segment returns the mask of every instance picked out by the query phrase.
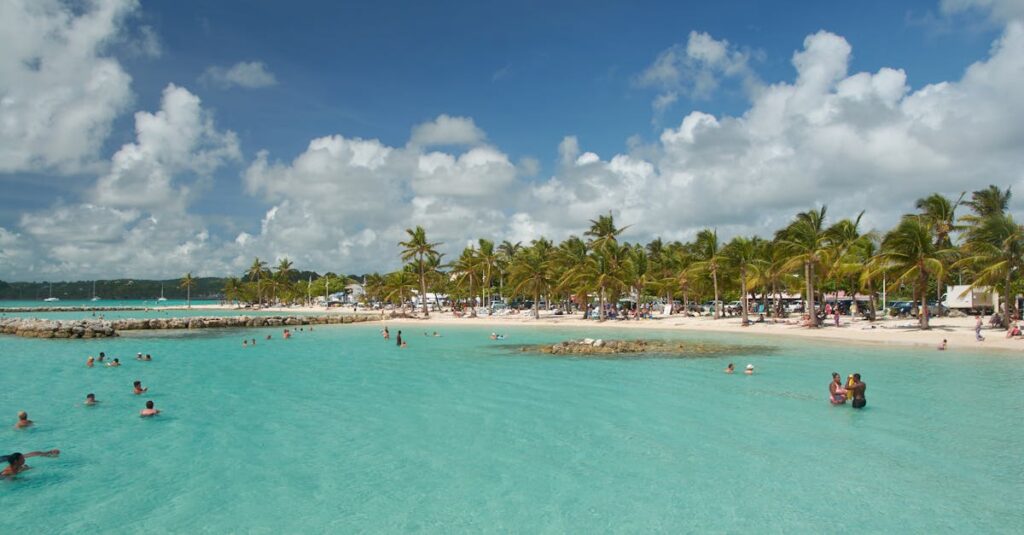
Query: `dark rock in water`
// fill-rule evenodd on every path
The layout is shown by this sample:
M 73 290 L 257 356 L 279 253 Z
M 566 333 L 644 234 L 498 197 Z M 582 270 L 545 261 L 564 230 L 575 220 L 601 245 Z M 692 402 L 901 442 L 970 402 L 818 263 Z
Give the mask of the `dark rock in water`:
M 519 349 L 523 352 L 538 352 L 543 354 L 575 356 L 600 356 L 604 357 L 619 356 L 638 356 L 642 355 L 686 358 L 715 357 L 725 355 L 761 354 L 772 351 L 773 348 L 762 346 L 734 345 L 697 341 L 638 340 L 608 340 L 587 338 L 580 340 L 569 340 L 550 345 L 524 346 Z

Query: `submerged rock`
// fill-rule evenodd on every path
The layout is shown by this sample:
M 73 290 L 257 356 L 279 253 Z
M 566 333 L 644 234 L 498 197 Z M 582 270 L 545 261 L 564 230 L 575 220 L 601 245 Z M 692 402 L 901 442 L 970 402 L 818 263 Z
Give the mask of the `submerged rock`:
M 549 345 L 533 346 L 522 346 L 519 351 L 528 352 L 536 352 L 553 355 L 586 356 L 635 356 L 643 354 L 659 356 L 691 358 L 698 357 L 713 357 L 722 355 L 761 354 L 772 351 L 772 347 L 760 346 L 736 345 L 697 341 L 635 340 L 609 340 L 585 338 L 581 340 L 569 340 Z

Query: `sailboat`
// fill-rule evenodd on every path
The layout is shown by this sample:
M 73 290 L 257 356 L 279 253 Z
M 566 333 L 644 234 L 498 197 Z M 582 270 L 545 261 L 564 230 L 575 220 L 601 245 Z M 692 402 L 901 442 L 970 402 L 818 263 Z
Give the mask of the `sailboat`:
M 168 300 L 164 297 L 164 286 L 165 285 L 161 284 L 161 296 L 156 300 L 159 302 L 163 302 Z
M 96 295 L 96 282 L 94 279 L 93 284 L 91 301 L 94 302 L 99 301 L 102 299 Z
M 52 292 L 52 283 L 53 282 L 49 283 L 49 297 L 44 299 L 44 302 L 56 302 L 60 300 L 59 298 L 55 297 L 53 297 Z

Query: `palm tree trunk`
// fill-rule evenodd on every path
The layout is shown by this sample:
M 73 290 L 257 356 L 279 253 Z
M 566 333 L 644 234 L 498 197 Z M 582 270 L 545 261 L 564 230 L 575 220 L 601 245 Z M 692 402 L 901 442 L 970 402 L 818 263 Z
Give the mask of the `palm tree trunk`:
M 814 293 L 815 289 L 814 280 L 814 273 L 813 264 L 810 262 L 805 262 L 805 271 L 807 291 L 807 296 L 808 310 L 810 322 L 810 326 L 814 327 L 818 327 L 818 317 L 815 304 L 815 297 Z
M 420 286 L 420 295 L 422 307 L 423 312 L 425 317 L 429 317 L 429 311 L 427 303 L 426 290 L 425 275 L 423 267 L 423 260 L 421 257 L 419 264 Z
M 1012 288 L 1011 287 L 1011 270 L 1008 269 L 1004 285 L 1003 310 L 1003 315 L 1001 324 L 1004 329 L 1008 329 L 1010 320 L 1010 306 L 1011 300 L 1016 300 L 1011 295 Z
M 747 308 L 748 300 L 746 284 L 746 269 L 740 269 L 741 284 L 742 300 L 741 304 L 742 308 L 742 325 L 748 325 L 749 321 L 748 316 L 748 312 Z
M 713 318 L 716 319 L 720 319 L 720 315 L 719 290 L 717 278 L 717 270 L 712 271 L 715 297 L 714 310 L 715 310 Z
M 191 286 L 187 286 L 187 308 L 191 308 L 190 291 Z
M 534 319 L 539 321 L 539 303 L 540 295 L 539 291 L 535 291 L 534 296 L 535 297 L 533 305 Z
M 602 285 L 599 290 L 599 321 L 603 322 L 605 319 L 605 311 L 604 307 L 605 303 L 605 297 L 604 288 Z
M 919 279 L 920 288 L 919 293 L 921 301 L 921 307 L 919 313 L 920 327 L 923 331 L 929 329 L 929 314 L 927 302 L 927 274 L 920 266 L 919 268 L 920 272 Z

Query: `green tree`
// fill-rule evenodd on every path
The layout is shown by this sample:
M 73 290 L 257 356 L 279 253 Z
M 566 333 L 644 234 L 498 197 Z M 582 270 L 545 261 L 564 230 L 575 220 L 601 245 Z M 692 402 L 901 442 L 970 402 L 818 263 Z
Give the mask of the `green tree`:
M 533 314 L 535 319 L 539 319 L 539 304 L 541 295 L 549 291 L 554 282 L 552 275 L 551 256 L 549 248 L 533 246 L 523 249 L 514 257 L 510 267 L 509 278 L 513 294 L 533 297 Z
M 819 209 L 800 213 L 786 228 L 776 232 L 776 244 L 787 259 L 784 268 L 790 270 L 802 265 L 804 271 L 805 299 L 812 326 L 818 326 L 818 318 L 815 304 L 816 282 L 816 273 L 819 269 L 823 258 L 826 254 L 829 242 L 824 223 L 828 207 L 823 206 Z
M 722 256 L 726 265 L 738 272 L 741 290 L 742 314 L 742 325 L 749 325 L 748 308 L 748 283 L 756 279 L 761 267 L 761 260 L 758 254 L 759 250 L 758 239 L 737 236 L 724 247 Z
M 699 259 L 691 265 L 691 269 L 696 273 L 711 277 L 714 291 L 714 319 L 719 319 L 722 315 L 718 276 L 722 266 L 723 260 L 722 249 L 719 243 L 716 230 L 704 229 L 697 233 L 694 245 L 695 256 Z
M 438 254 L 436 248 L 439 243 L 430 243 L 427 239 L 425 231 L 421 226 L 416 226 L 415 229 L 405 229 L 409 240 L 399 243 L 403 248 L 401 257 L 404 262 L 413 261 L 419 275 L 420 297 L 424 316 L 429 317 L 426 295 L 426 273 L 427 259 Z
M 191 300 L 190 296 L 191 290 L 195 285 L 196 282 L 189 271 L 181 280 L 179 287 L 186 289 L 187 297 L 187 307 L 191 309 Z
M 1014 299 L 1014 283 L 1020 280 L 1024 271 L 1024 228 L 1015 222 L 1011 215 L 996 212 L 979 219 L 967 230 L 963 246 L 964 257 L 955 266 L 971 267 L 976 276 L 970 287 L 989 286 L 993 288 L 1002 286 L 1003 305 L 1002 326 L 1008 329 L 1010 318 L 1010 306 Z
M 929 329 L 929 312 L 927 304 L 927 289 L 930 276 L 940 276 L 944 270 L 941 250 L 936 247 L 932 237 L 932 231 L 927 219 L 914 215 L 908 215 L 903 217 L 897 226 L 886 234 L 882 243 L 881 256 L 886 264 L 885 269 L 891 270 L 895 275 L 898 282 L 913 285 L 914 297 L 920 299 L 919 324 L 921 329 Z
M 262 295 L 260 286 L 261 282 L 264 277 L 264 273 L 266 269 L 266 262 L 261 261 L 257 256 L 247 272 L 247 275 L 251 281 L 256 282 L 256 299 L 262 306 Z

